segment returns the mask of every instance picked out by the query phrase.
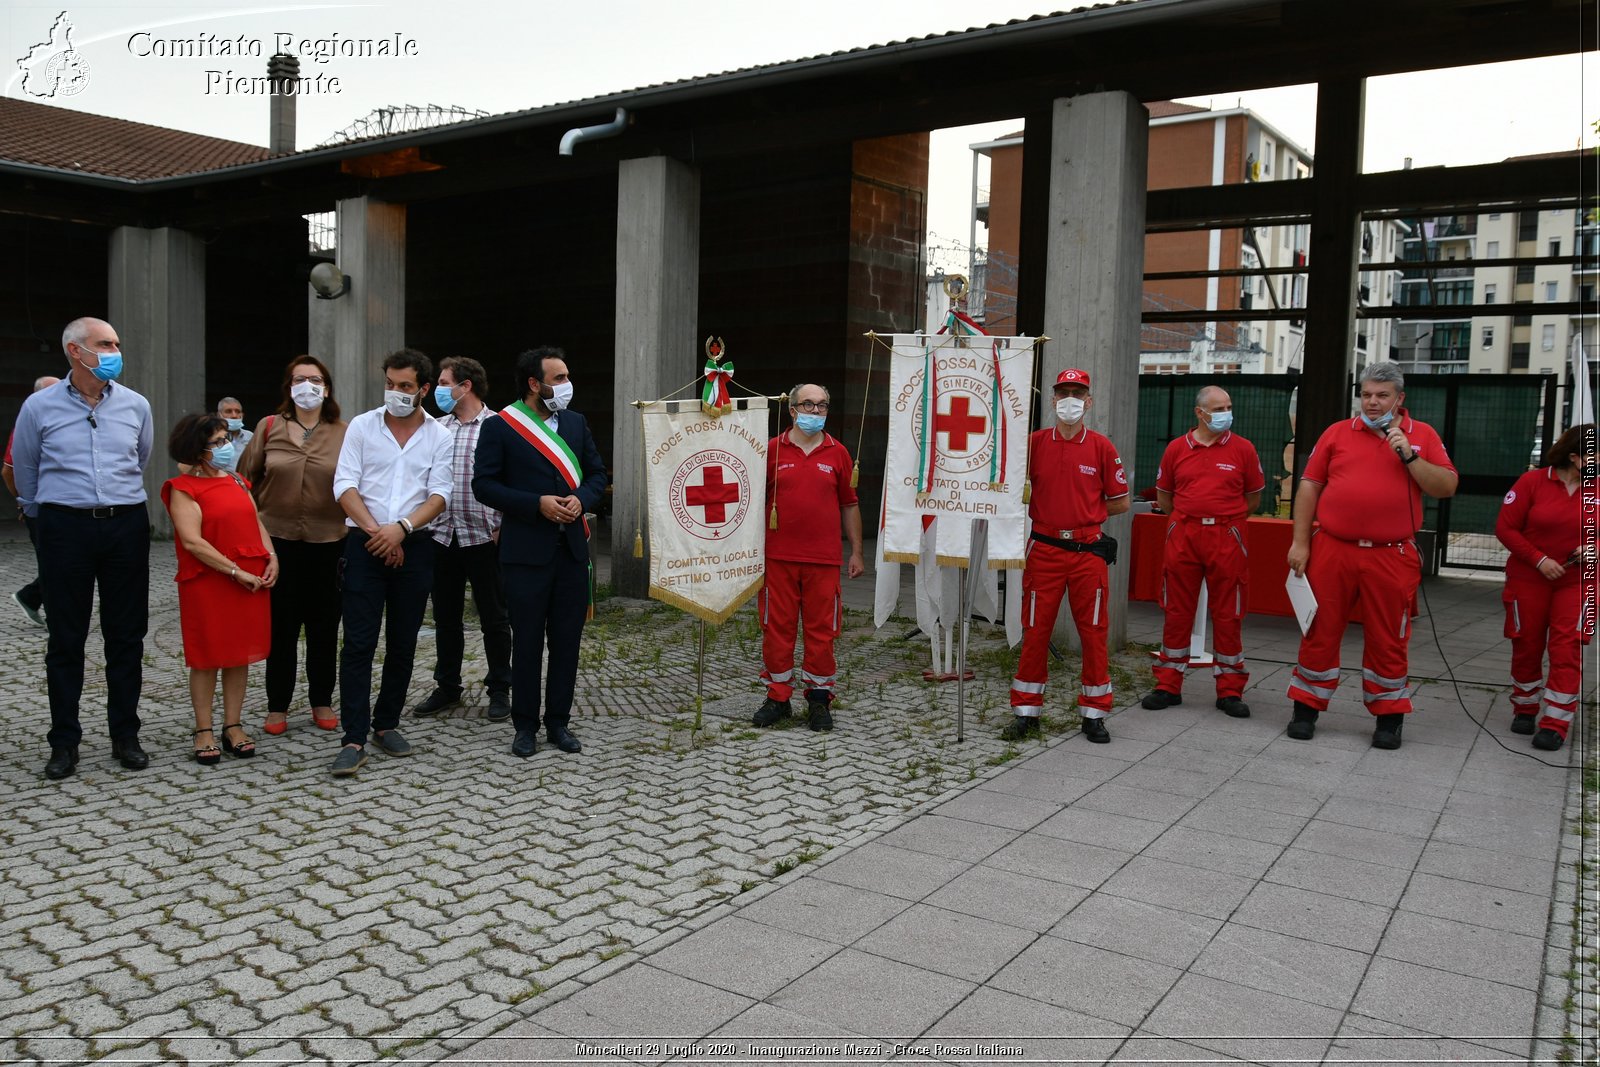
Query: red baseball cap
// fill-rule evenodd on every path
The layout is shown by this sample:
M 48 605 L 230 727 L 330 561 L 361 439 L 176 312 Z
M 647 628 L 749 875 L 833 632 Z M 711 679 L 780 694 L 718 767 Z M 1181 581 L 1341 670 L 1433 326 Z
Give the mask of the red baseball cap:
M 1074 368 L 1069 368 L 1061 372 L 1056 379 L 1055 385 L 1076 384 L 1086 388 L 1090 388 L 1090 377 L 1086 371 Z

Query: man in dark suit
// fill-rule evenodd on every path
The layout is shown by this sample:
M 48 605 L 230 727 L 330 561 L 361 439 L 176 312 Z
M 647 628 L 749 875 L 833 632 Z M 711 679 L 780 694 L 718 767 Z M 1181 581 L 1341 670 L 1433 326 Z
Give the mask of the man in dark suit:
M 523 397 L 483 425 L 477 446 L 472 490 L 480 502 L 503 513 L 499 554 L 513 633 L 512 717 L 516 732 L 511 753 L 524 758 L 537 751 L 542 651 L 548 642 L 549 670 L 543 704 L 543 721 L 549 742 L 568 754 L 582 750 L 569 727 L 581 636 L 590 603 L 590 569 L 585 512 L 596 509 L 607 482 L 604 463 L 583 415 L 569 409 L 573 389 L 562 349 L 544 346 L 519 355 L 515 373 Z

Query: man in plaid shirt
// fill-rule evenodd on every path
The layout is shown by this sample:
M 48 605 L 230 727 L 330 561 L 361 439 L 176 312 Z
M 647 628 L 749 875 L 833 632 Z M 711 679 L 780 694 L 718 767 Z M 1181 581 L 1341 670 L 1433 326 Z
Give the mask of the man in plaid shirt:
M 432 527 L 437 549 L 432 596 L 437 655 L 434 692 L 411 711 L 417 716 L 431 716 L 460 703 L 463 691 L 462 670 L 464 647 L 463 610 L 466 584 L 470 581 L 489 667 L 485 682 L 489 700 L 488 719 L 498 722 L 510 718 L 510 699 L 512 638 L 497 556 L 501 513 L 481 504 L 471 492 L 475 452 L 481 426 L 496 413 L 483 402 L 487 391 L 485 368 L 477 361 L 463 356 L 443 359 L 434 396 L 443 416 L 439 423 L 454 434 L 451 504 Z

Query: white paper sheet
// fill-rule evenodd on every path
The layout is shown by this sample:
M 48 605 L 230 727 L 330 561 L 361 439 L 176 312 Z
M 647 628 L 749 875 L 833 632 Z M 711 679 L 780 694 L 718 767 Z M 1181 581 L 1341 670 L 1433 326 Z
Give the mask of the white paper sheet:
M 1291 569 L 1287 576 L 1285 585 L 1292 606 L 1303 635 L 1307 633 L 1317 612 L 1318 603 L 1307 579 L 1303 576 L 1298 576 Z

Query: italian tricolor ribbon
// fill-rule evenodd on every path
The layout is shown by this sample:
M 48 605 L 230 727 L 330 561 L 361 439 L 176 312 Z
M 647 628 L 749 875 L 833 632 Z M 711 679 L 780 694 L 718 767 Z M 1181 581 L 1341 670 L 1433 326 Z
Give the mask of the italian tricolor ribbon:
M 733 403 L 728 385 L 736 371 L 732 360 L 719 363 L 715 357 L 711 355 L 707 360 L 704 367 L 704 385 L 702 395 L 702 408 L 706 414 L 722 414 L 732 409 Z
M 550 428 L 544 417 L 534 411 L 523 401 L 518 401 L 500 411 L 506 423 L 553 465 L 571 490 L 576 491 L 582 480 L 582 473 L 577 458 L 566 441 Z M 584 533 L 588 535 L 587 519 L 584 519 Z

